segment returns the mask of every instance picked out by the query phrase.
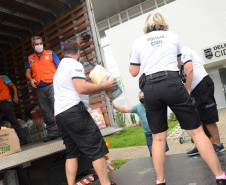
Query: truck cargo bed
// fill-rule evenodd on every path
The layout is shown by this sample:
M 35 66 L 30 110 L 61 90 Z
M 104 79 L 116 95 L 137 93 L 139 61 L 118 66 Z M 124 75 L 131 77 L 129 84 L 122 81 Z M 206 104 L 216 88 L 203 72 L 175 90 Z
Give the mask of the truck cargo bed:
M 17 153 L 6 156 L 0 158 L 0 171 L 6 169 L 7 169 L 20 165 L 25 164 L 28 162 L 30 162 L 46 156 L 51 155 L 58 152 L 65 150 L 65 146 L 61 138 L 58 139 L 47 143 L 40 142 L 32 143 L 26 145 L 22 147 L 22 151 Z M 121 129 L 122 128 L 108 127 L 100 130 L 103 136 L 106 136 L 120 131 Z

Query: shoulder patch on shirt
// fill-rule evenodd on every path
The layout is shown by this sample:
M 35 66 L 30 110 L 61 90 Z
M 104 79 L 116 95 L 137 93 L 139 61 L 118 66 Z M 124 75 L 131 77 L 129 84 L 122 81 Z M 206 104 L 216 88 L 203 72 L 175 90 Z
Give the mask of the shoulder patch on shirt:
M 35 61 L 36 60 L 32 59 L 31 58 L 30 63 L 34 63 Z
M 184 54 L 183 57 L 184 60 L 185 58 L 187 55 L 188 54 Z
M 75 69 L 76 72 L 82 72 L 82 70 L 80 69 Z

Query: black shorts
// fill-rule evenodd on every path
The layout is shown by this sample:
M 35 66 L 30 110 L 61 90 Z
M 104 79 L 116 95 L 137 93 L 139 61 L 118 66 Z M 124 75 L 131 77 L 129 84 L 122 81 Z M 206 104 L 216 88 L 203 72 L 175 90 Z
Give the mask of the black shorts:
M 209 124 L 214 123 L 219 121 L 218 112 L 216 103 L 214 95 L 214 84 L 212 80 L 208 74 L 207 76 L 203 78 L 203 79 L 195 88 L 191 93 L 192 97 L 195 99 L 197 108 L 199 112 L 200 118 L 203 124 Z
M 98 127 L 81 101 L 78 105 L 74 106 L 67 110 L 61 113 L 56 116 L 56 121 L 61 133 L 63 141 L 66 146 L 66 158 L 68 159 L 80 157 L 84 155 L 85 156 L 93 161 L 105 156 L 105 155 L 109 153 L 108 149 L 104 140 Z
M 178 72 L 172 72 L 164 76 L 152 79 L 147 77 L 145 85 L 143 89 L 145 101 L 146 114 L 150 128 L 154 134 L 166 131 L 168 128 L 167 110 L 167 106 L 169 106 L 176 116 L 180 124 L 182 129 L 189 130 L 198 128 L 201 124 L 198 112 L 195 106 L 195 102 L 189 95 L 189 94 L 181 81 L 180 76 L 179 78 Z

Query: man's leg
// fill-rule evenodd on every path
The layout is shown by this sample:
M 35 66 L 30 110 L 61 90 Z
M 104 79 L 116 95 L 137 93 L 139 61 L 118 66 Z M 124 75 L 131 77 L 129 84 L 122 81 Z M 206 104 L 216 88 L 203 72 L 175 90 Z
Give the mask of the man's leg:
M 23 131 L 21 126 L 17 120 L 16 117 L 13 107 L 12 103 L 7 101 L 3 102 L 5 103 L 1 103 L 1 106 L 5 107 L 3 109 L 3 111 L 4 115 L 7 121 L 9 121 L 13 126 L 21 143 L 25 141 L 26 139 L 26 137 Z
M 221 143 L 219 133 L 218 127 L 216 123 L 211 123 L 213 124 L 207 124 L 205 125 L 207 129 L 211 136 L 213 144 L 220 145 Z
M 158 182 L 164 182 L 165 170 L 165 161 L 166 157 L 165 154 L 166 148 L 166 144 L 167 132 L 165 131 L 157 134 L 152 134 L 153 138 L 152 151 L 152 155 L 154 166 L 156 173 Z
M 201 156 L 208 165 L 216 177 L 217 176 L 221 176 L 223 173 L 221 166 L 216 154 L 212 145 L 210 141 L 206 135 L 205 134 L 201 126 L 196 129 L 190 130 L 186 130 L 188 134 L 192 137 L 197 148 Z
M 37 88 L 37 95 L 39 103 L 39 106 L 41 114 L 44 118 L 44 122 L 45 122 L 48 135 L 48 137 L 57 137 L 58 135 L 58 133 L 54 118 L 54 114 L 52 108 L 52 106 L 48 98 L 48 87 L 49 85 L 45 87 L 39 88 Z
M 78 167 L 78 160 L 77 158 L 73 158 L 71 159 L 67 159 L 65 164 L 66 172 L 67 179 L 68 183 L 68 185 L 75 185 L 75 181 Z
M 100 181 L 101 185 L 109 185 L 111 184 L 108 177 L 107 166 L 107 165 L 105 157 L 101 157 L 103 158 L 98 159 L 94 161 L 93 160 L 93 164 L 95 171 L 96 171 Z

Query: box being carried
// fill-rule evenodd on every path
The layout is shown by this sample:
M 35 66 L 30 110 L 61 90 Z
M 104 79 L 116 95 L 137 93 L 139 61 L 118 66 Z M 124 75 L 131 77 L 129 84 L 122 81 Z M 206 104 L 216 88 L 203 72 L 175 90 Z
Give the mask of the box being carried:
M 0 131 L 0 157 L 15 153 L 21 151 L 19 139 L 14 129 L 2 127 L 2 129 Z
M 113 81 L 117 79 L 108 71 L 103 67 L 99 65 L 96 65 L 92 71 L 91 71 L 89 75 L 92 81 L 96 84 L 102 84 L 104 80 L 108 77 L 109 77 L 109 81 Z M 105 91 L 106 95 L 112 100 L 116 99 L 116 98 L 122 94 L 122 91 L 118 83 L 116 87 L 114 90 L 109 90 Z

